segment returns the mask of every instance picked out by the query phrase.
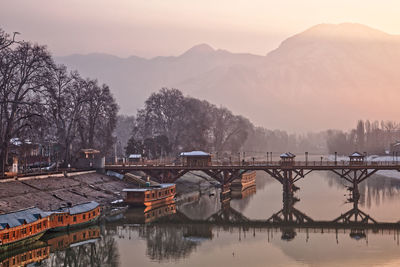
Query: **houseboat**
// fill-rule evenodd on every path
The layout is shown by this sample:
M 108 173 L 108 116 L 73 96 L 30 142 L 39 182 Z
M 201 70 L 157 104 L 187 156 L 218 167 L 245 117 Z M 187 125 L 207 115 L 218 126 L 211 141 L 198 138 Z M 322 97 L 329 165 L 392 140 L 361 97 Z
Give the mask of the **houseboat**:
M 47 231 L 50 226 L 49 223 L 49 212 L 44 212 L 38 208 L 33 207 L 5 214 L 0 214 L 0 251 L 6 250 L 20 246 L 24 246 L 37 240 Z
M 125 202 L 126 203 L 132 206 L 155 206 L 162 205 L 172 200 L 176 193 L 176 185 L 171 183 L 171 184 L 164 183 L 162 184 L 140 188 L 136 188 L 124 189 L 122 191 L 126 193 Z
M 241 178 L 234 180 L 231 185 L 231 189 L 234 190 L 245 190 L 245 189 L 250 187 L 255 186 L 256 180 L 256 171 L 252 171 L 250 172 L 242 173 Z
M 99 219 L 100 213 L 100 207 L 98 203 L 94 201 L 90 201 L 92 202 L 88 202 L 72 206 L 66 207 L 61 208 L 52 212 L 50 216 L 50 231 L 58 231 L 73 227 L 81 226 L 93 223 Z

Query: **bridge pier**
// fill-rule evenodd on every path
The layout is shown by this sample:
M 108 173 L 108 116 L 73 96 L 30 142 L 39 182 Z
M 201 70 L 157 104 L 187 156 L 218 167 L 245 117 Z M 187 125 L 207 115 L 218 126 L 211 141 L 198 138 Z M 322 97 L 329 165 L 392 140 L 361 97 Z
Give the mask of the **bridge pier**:
M 313 170 L 309 170 L 305 173 L 303 169 L 298 169 L 291 167 L 284 167 L 286 168 L 278 169 L 264 169 L 265 173 L 266 172 L 272 177 L 279 181 L 282 185 L 283 186 L 284 198 L 289 198 L 293 197 L 294 193 L 295 192 L 300 189 L 300 188 L 295 185 L 295 181 L 296 182 L 302 178 L 303 178 Z
M 377 169 L 373 169 L 369 171 L 370 170 L 366 168 L 355 167 L 346 169 L 345 168 L 339 169 L 332 169 L 331 171 L 338 175 L 342 178 L 349 182 L 351 186 L 350 185 L 349 189 L 352 193 L 352 200 L 356 202 L 359 200 L 360 196 L 359 188 L 358 185 L 366 179 L 377 172 L 379 170 Z

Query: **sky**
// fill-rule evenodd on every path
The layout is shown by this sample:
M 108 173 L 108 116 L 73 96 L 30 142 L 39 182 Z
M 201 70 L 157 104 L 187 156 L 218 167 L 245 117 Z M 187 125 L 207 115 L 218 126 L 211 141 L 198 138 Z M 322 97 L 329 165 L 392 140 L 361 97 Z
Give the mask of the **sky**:
M 106 53 L 124 57 L 133 55 L 146 57 L 178 55 L 197 44 L 206 43 L 217 49 L 225 49 L 231 51 L 264 55 L 278 46 L 283 40 L 312 26 L 322 23 L 333 23 L 352 22 L 361 23 L 392 34 L 400 34 L 400 20 L 398 14 L 400 10 L 400 0 L 336 0 L 332 1 L 310 0 L 295 1 L 283 0 L 276 1 L 260 0 L 143 0 L 0 0 L 0 27 L 7 32 L 21 32 L 20 38 L 46 44 L 56 57 L 73 54 Z

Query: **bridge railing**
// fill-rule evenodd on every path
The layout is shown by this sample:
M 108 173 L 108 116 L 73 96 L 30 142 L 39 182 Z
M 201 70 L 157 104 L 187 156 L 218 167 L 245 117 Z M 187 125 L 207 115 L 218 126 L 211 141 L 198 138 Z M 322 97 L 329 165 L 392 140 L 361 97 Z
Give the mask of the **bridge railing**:
M 300 166 L 298 167 L 317 166 L 330 167 L 335 166 L 339 167 L 358 166 L 400 166 L 400 161 L 369 161 L 361 162 L 339 161 L 325 161 L 327 160 L 319 161 L 295 161 L 292 163 L 277 161 L 258 161 L 254 160 L 230 161 L 221 161 L 213 160 L 210 164 L 210 166 L 231 166 L 235 167 L 240 166 L 269 166 L 273 167 L 288 166 Z M 159 167 L 166 166 L 164 167 L 173 166 L 188 166 L 183 164 L 179 162 L 168 161 L 148 160 L 147 161 L 124 163 L 126 164 L 110 165 L 105 166 L 118 166 L 127 167 L 131 166 L 140 167 L 140 166 L 147 167 L 155 166 Z M 196 167 L 195 165 L 190 167 Z

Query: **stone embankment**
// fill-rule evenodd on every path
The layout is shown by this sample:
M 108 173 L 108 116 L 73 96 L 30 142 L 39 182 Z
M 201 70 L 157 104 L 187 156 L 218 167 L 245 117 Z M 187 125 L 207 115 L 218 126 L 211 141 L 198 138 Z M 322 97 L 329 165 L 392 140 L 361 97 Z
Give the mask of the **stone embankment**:
M 109 176 L 97 173 L 93 171 L 80 174 L 71 174 L 67 177 L 62 176 L 50 177 L 33 177 L 15 180 L 4 181 L 0 182 L 0 213 L 8 212 L 33 206 L 46 210 L 52 210 L 71 203 L 72 205 L 89 201 L 96 201 L 102 205 L 107 205 L 114 200 L 121 199 L 121 193 L 122 189 L 133 185 L 132 184 Z
M 95 201 L 104 206 L 108 206 L 111 202 L 122 198 L 122 188 L 136 187 L 133 183 L 92 171 L 83 173 L 70 173 L 67 178 L 61 175 L 23 178 L 16 180 L 12 179 L 5 181 L 0 181 L 0 213 L 4 213 L 35 206 L 43 210 L 53 210 L 69 204 L 77 204 L 89 201 Z M 215 181 L 205 176 L 194 173 L 185 175 L 177 181 L 177 196 L 179 197 L 191 192 L 199 192 L 207 189 L 216 186 Z

